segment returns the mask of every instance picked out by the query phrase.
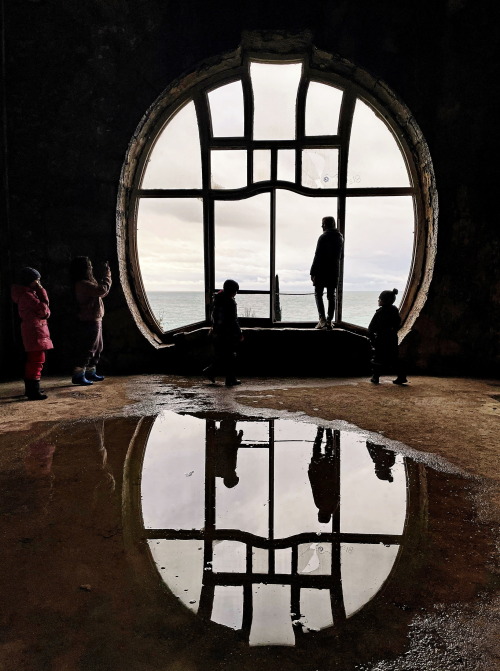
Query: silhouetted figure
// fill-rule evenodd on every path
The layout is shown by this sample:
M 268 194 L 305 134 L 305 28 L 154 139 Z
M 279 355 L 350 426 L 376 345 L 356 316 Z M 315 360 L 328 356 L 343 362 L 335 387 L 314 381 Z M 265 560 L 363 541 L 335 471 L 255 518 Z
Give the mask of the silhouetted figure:
M 220 422 L 220 426 L 215 433 L 215 477 L 222 477 L 225 487 L 232 488 L 238 484 L 239 478 L 236 472 L 237 462 L 237 453 L 242 441 L 243 431 L 236 431 L 236 420 L 232 419 L 224 419 Z
M 339 504 L 337 482 L 338 474 L 335 454 L 339 447 L 339 432 L 326 428 L 326 442 L 324 452 L 322 450 L 322 443 L 325 431 L 324 427 L 318 427 L 313 446 L 312 458 L 309 466 L 308 473 L 314 501 L 318 509 L 318 522 L 323 523 L 328 523 Z
M 244 339 L 239 325 L 235 297 L 239 289 L 238 283 L 230 278 L 224 282 L 223 290 L 219 291 L 214 297 L 211 319 L 212 323 L 211 333 L 213 338 L 214 354 L 214 361 L 207 367 L 203 371 L 206 377 L 214 384 L 217 374 L 225 375 L 225 386 L 234 386 L 242 383 L 236 377 L 236 360 L 238 345 Z
M 340 262 L 343 246 L 343 236 L 337 228 L 334 217 L 328 216 L 322 219 L 322 226 L 323 232 L 318 239 L 315 253 L 310 272 L 312 282 L 315 288 L 315 298 L 318 311 L 319 319 L 316 329 L 331 329 L 335 303 L 335 296 L 339 278 Z M 327 291 L 328 309 L 326 315 L 323 299 L 323 294 L 325 287 Z
M 82 386 L 88 386 L 97 381 L 102 381 L 104 377 L 96 373 L 96 367 L 98 363 L 103 349 L 102 326 L 102 319 L 104 315 L 104 307 L 102 298 L 108 295 L 112 283 L 110 268 L 108 262 L 104 263 L 98 275 L 99 281 L 94 277 L 92 264 L 89 258 L 84 256 L 79 256 L 72 260 L 70 271 L 75 296 L 78 308 L 75 361 L 72 377 L 72 383 Z
M 26 360 L 24 372 L 25 394 L 29 400 L 45 400 L 48 396 L 40 391 L 40 380 L 45 358 L 45 351 L 53 348 L 47 321 L 50 315 L 48 294 L 40 282 L 41 275 L 35 268 L 25 267 L 20 270 L 18 283 L 12 285 L 11 292 L 12 299 L 17 305 L 21 323 L 21 332 L 23 344 L 26 354 Z
M 389 450 L 383 446 L 374 443 L 370 441 L 366 441 L 366 445 L 372 460 L 375 466 L 375 472 L 378 478 L 389 482 L 393 482 L 393 476 L 391 470 L 395 463 L 396 456 L 394 452 Z
M 402 385 L 408 382 L 403 364 L 399 357 L 398 346 L 398 332 L 401 325 L 401 320 L 398 309 L 393 305 L 398 291 L 395 289 L 382 291 L 378 299 L 378 307 L 368 327 L 369 336 L 372 347 L 372 374 L 371 383 L 379 384 L 379 378 L 384 370 L 395 370 L 397 377 L 392 383 Z

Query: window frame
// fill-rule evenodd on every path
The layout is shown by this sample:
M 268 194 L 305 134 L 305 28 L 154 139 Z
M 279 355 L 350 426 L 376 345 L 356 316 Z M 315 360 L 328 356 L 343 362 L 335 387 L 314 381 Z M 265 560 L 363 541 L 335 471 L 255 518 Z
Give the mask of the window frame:
M 269 293 L 270 307 L 268 319 L 240 318 L 241 325 L 274 328 L 308 328 L 313 323 L 275 321 L 274 297 L 276 290 L 275 257 L 276 229 L 276 191 L 282 189 L 313 197 L 337 197 L 337 225 L 344 235 L 347 197 L 412 196 L 415 227 L 412 261 L 399 308 L 403 323 L 402 336 L 409 330 L 424 303 L 434 264 L 437 217 L 437 197 L 431 161 L 425 141 L 410 112 L 386 86 L 354 66 L 347 68 L 346 63 L 316 50 L 294 54 L 261 53 L 249 50 L 235 54 L 213 68 L 200 68 L 194 76 L 181 78 L 159 97 L 148 112 L 131 142 L 122 174 L 118 203 L 118 231 L 121 274 L 128 304 L 142 332 L 155 344 L 170 342 L 176 333 L 195 330 L 208 324 L 210 305 L 215 286 L 215 239 L 214 204 L 216 200 L 240 200 L 261 193 L 270 192 L 270 292 L 243 290 L 239 293 Z M 203 199 L 203 222 L 205 294 L 205 319 L 167 331 L 161 329 L 148 301 L 140 269 L 136 236 L 138 204 L 141 198 L 173 198 L 194 197 Z M 356 98 L 366 103 L 387 125 L 399 147 L 409 175 L 409 187 L 347 187 L 348 145 Z M 192 99 L 195 107 L 200 135 L 202 189 L 141 189 L 140 185 L 150 154 L 163 128 L 174 115 Z M 302 63 L 302 75 L 298 88 L 296 113 L 297 131 L 295 140 L 253 140 L 253 105 L 250 75 L 250 61 L 263 62 Z M 305 136 L 305 115 L 307 88 L 311 81 L 342 88 L 343 95 L 337 136 Z M 238 80 L 242 81 L 244 108 L 244 135 L 240 137 L 212 137 L 208 93 L 215 88 Z M 312 189 L 301 185 L 302 149 L 316 147 L 339 148 L 337 188 Z M 239 189 L 211 189 L 210 152 L 219 149 L 245 149 L 247 153 L 247 186 Z M 277 181 L 276 176 L 278 149 L 296 149 L 296 183 Z M 253 152 L 257 149 L 271 149 L 271 181 L 253 183 Z M 336 326 L 365 334 L 367 328 L 342 321 L 343 282 L 343 258 L 336 302 Z

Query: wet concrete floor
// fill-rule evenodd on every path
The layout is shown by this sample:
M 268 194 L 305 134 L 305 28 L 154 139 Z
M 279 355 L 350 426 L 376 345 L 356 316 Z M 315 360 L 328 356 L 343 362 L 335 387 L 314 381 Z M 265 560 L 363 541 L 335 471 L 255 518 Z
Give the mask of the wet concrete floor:
M 183 379 L 141 378 L 126 390 L 127 379 L 95 386 L 93 398 L 78 396 L 83 391 L 55 383 L 50 406 L 20 401 L 10 387 L 2 388 L 1 483 L 2 605 L 0 620 L 0 669 L 136 670 L 289 669 L 374 671 L 472 669 L 487 671 L 498 668 L 498 518 L 494 520 L 495 483 L 458 467 L 440 455 L 423 452 L 390 435 L 338 418 L 282 409 L 293 381 L 251 383 L 236 393 Z M 348 380 L 333 390 L 322 383 L 302 383 L 302 397 L 314 403 L 359 383 Z M 39 420 L 21 422 L 23 404 L 31 414 L 38 405 Z

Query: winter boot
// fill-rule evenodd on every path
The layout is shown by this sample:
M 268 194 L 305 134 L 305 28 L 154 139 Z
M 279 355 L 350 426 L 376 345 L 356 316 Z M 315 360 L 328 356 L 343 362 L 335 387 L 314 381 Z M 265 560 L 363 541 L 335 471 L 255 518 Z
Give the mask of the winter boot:
M 40 385 L 39 380 L 31 380 L 25 379 L 25 394 L 29 400 L 45 400 L 47 397 L 47 395 L 40 392 Z
M 100 381 L 104 380 L 104 376 L 98 375 L 96 372 L 96 367 L 94 366 L 95 367 L 86 368 L 85 374 L 85 378 L 89 381 Z
M 88 386 L 93 384 L 93 382 L 85 377 L 85 370 L 78 367 L 74 369 L 72 377 L 72 383 L 76 385 L 84 386 Z

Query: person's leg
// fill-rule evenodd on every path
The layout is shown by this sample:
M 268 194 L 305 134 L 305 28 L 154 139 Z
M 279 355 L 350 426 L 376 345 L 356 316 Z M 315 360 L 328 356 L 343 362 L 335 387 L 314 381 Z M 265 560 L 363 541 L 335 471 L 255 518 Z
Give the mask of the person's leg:
M 323 299 L 324 285 L 319 285 L 315 285 L 315 299 L 319 317 L 319 321 L 315 328 L 322 329 L 326 327 L 326 321 L 325 308 Z
M 326 325 L 329 330 L 330 329 L 334 314 L 335 306 L 335 287 L 329 286 L 327 288 L 327 299 L 328 303 Z
M 402 385 L 408 383 L 406 372 L 406 366 L 404 361 L 398 355 L 395 362 L 396 374 L 397 376 L 393 383 Z
M 41 350 L 41 351 L 26 352 L 25 377 L 25 394 L 29 400 L 44 400 L 48 397 L 46 394 L 42 394 L 40 390 L 40 380 L 41 374 L 45 360 L 45 351 Z
M 104 380 L 104 376 L 97 374 L 96 367 L 99 361 L 103 349 L 102 326 L 102 321 L 100 320 L 92 323 L 93 327 L 92 330 L 94 334 L 94 341 L 91 348 L 91 355 L 85 373 L 86 379 L 92 381 L 100 381 Z
M 95 330 L 93 327 L 94 322 L 86 322 L 82 321 L 77 323 L 76 348 L 76 364 L 74 367 L 72 377 L 72 383 L 82 386 L 88 386 L 94 383 L 87 379 L 85 375 L 85 371 L 93 355 L 93 348 L 95 341 Z

